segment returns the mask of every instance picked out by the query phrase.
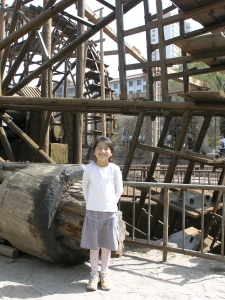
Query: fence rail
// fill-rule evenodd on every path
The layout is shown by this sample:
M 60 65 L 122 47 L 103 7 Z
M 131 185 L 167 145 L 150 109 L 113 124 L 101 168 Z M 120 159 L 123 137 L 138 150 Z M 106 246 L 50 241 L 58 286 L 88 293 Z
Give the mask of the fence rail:
M 190 184 L 207 184 L 209 185 L 213 184 L 217 184 L 221 173 L 221 169 L 218 169 L 214 170 L 213 167 L 209 166 L 202 168 L 200 168 L 202 167 L 197 165 L 194 169 L 191 177 Z M 132 165 L 130 169 L 128 174 L 127 179 L 133 181 L 137 181 L 144 182 L 146 179 L 149 167 L 149 165 Z M 187 166 L 188 165 L 178 165 L 175 170 L 174 175 L 172 182 L 175 183 L 182 183 L 186 172 Z M 167 171 L 168 165 L 160 165 L 158 166 L 157 166 L 154 173 L 154 177 L 157 181 L 162 182 L 163 182 Z M 123 170 L 123 166 L 120 166 L 121 170 Z
M 167 262 L 167 253 L 170 252 L 180 253 L 193 256 L 216 260 L 225 262 L 224 251 L 224 239 L 225 235 L 224 231 L 225 225 L 225 204 L 224 206 L 225 199 L 224 195 L 225 191 L 225 187 L 216 185 L 194 184 L 160 183 L 152 183 L 128 181 L 124 181 L 124 186 L 132 188 L 133 192 L 132 202 L 133 200 L 132 213 L 132 232 L 131 237 L 126 237 L 125 243 L 128 243 L 162 250 L 163 256 L 163 261 Z M 205 190 L 210 191 L 217 191 L 222 193 L 222 205 L 220 206 L 221 214 L 221 232 L 219 236 L 218 242 L 221 243 L 221 254 L 204 253 L 204 245 L 205 215 L 211 212 L 205 209 Z M 186 245 L 185 234 L 185 218 L 187 210 L 186 205 L 187 200 L 186 195 L 189 190 L 196 190 L 200 191 L 201 199 L 201 212 L 198 214 L 201 219 L 201 227 L 200 231 L 201 237 L 199 251 L 185 249 Z M 170 189 L 177 189 L 182 191 L 182 202 L 181 206 L 182 220 L 182 229 L 181 233 L 182 241 L 182 246 L 178 248 L 169 242 L 168 230 L 169 222 Z M 163 234 L 162 243 L 160 244 L 150 239 L 151 225 L 150 219 L 152 207 L 151 206 L 152 190 L 162 189 L 164 190 L 162 203 L 163 207 Z M 139 188 L 144 188 L 148 189 L 148 219 L 146 239 L 137 239 L 135 236 L 135 211 L 136 189 Z

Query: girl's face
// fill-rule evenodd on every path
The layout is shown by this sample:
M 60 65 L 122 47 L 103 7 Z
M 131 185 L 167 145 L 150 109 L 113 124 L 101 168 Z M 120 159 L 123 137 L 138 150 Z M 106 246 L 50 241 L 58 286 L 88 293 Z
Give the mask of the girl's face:
M 95 150 L 94 153 L 95 156 L 97 160 L 97 164 L 101 165 L 102 166 L 106 166 L 108 163 L 109 158 L 113 155 L 112 154 L 111 149 L 107 146 L 105 142 L 100 141 L 97 145 Z

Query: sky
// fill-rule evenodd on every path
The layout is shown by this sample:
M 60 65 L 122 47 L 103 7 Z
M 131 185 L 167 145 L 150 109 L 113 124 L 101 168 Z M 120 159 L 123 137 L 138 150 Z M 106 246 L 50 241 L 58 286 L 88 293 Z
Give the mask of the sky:
M 124 15 L 124 30 L 144 25 L 144 12 L 143 3 L 141 3 Z M 146 51 L 146 42 L 145 31 L 125 38 L 125 41 L 139 49 L 143 57 L 147 58 Z M 111 77 L 115 78 L 119 78 L 118 71 L 118 59 L 117 54 L 113 56 L 105 56 L 104 62 L 109 65 L 108 69 Z M 86 0 L 85 3 L 94 11 L 100 8 L 104 7 L 103 12 L 103 16 L 107 15 L 112 11 L 100 3 L 96 1 L 90 0 Z M 113 50 L 117 50 L 117 44 L 104 34 L 105 41 L 104 44 L 104 51 Z M 127 54 L 126 57 L 126 64 L 138 63 L 131 55 Z M 150 10 L 153 15 L 156 11 L 155 0 L 150 0 Z M 37 6 L 43 4 L 43 0 L 35 0 L 29 3 Z M 163 9 L 171 5 L 171 2 L 168 0 L 163 0 Z M 127 71 L 127 75 L 141 73 L 141 70 L 133 70 L 131 71 Z M 116 23 L 115 21 L 108 25 L 116 32 Z M 192 29 L 200 28 L 199 24 L 193 21 L 192 24 Z M 74 13 L 72 10 L 73 5 L 69 9 L 69 14 L 78 14 L 74 6 Z M 97 40 L 100 38 L 100 34 L 98 32 L 93 38 L 93 40 Z M 115 5 L 115 0 L 107 0 L 110 4 Z M 7 4 L 11 5 L 15 0 L 7 0 Z

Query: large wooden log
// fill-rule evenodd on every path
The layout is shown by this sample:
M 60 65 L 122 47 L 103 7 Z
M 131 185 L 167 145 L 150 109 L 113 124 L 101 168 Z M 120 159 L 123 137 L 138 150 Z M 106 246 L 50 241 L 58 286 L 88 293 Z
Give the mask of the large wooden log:
M 0 163 L 0 176 L 1 180 L 0 191 L 0 238 L 7 240 L 13 246 L 22 251 L 49 261 L 67 264 L 75 264 L 86 260 L 89 252 L 79 247 L 83 222 L 85 213 L 85 203 L 81 188 L 81 183 L 83 172 L 83 165 L 78 165 L 54 164 Z M 119 212 L 120 236 L 119 250 L 113 255 L 122 255 L 123 241 L 125 238 L 125 225 Z

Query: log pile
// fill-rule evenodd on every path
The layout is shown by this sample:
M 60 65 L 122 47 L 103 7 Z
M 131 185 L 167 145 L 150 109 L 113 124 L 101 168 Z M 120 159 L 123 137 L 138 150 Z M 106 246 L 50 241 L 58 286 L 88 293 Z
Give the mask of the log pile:
M 0 238 L 6 240 L 14 247 L 24 252 L 41 258 L 49 261 L 67 264 L 74 264 L 86 261 L 89 251 L 79 247 L 83 222 L 85 213 L 85 203 L 81 188 L 81 183 L 83 171 L 83 165 L 63 165 L 50 164 L 10 163 L 6 162 L 0 164 Z M 119 250 L 113 253 L 114 256 L 122 255 L 123 241 L 125 238 L 125 226 L 122 220 L 122 215 L 119 211 L 119 229 L 120 233 Z

